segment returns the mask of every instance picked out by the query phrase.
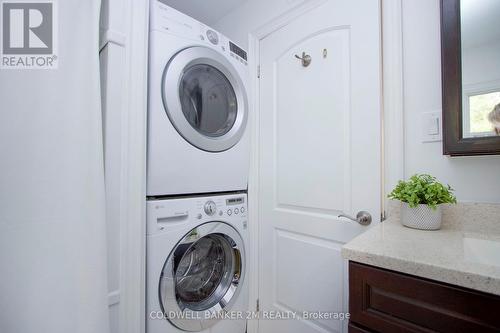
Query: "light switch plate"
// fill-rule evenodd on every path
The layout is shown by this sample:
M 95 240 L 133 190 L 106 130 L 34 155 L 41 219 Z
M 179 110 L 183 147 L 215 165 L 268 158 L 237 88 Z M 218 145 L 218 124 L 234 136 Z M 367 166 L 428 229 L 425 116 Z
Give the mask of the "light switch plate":
M 426 143 L 427 142 L 435 142 L 442 141 L 442 117 L 441 119 L 442 111 L 434 111 L 432 112 L 428 112 L 422 113 L 421 120 L 421 124 L 422 142 Z

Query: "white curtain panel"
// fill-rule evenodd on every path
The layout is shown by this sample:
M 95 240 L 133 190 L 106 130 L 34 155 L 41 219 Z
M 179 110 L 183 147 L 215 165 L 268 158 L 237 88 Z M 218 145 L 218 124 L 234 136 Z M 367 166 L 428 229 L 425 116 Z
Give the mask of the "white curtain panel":
M 56 26 L 58 69 L 0 69 L 0 333 L 15 333 L 47 332 L 54 333 L 108 333 L 104 187 L 102 134 L 99 79 L 98 38 L 100 0 L 54 0 L 57 9 Z

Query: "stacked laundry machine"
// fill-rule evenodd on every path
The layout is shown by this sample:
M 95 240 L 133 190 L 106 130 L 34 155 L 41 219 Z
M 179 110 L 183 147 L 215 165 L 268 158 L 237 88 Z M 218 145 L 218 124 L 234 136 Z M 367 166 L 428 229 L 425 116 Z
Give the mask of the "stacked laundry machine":
M 247 53 L 220 33 L 156 0 L 152 0 L 150 8 L 148 118 L 147 185 L 147 238 L 146 317 L 147 333 L 201 332 L 224 333 L 243 333 L 246 329 L 245 311 L 248 307 L 248 254 L 247 183 L 250 151 L 249 132 L 249 111 L 247 91 L 248 79 Z

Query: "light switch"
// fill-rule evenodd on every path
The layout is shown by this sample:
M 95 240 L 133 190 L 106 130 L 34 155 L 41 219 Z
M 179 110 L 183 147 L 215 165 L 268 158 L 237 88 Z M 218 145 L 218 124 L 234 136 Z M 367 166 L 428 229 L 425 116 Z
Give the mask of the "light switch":
M 427 129 L 427 135 L 439 135 L 439 118 L 435 116 L 431 116 L 427 118 L 427 125 L 426 123 Z
M 422 114 L 421 129 L 422 127 L 422 142 L 434 142 L 442 140 L 441 129 L 441 111 L 437 111 L 433 112 L 426 112 Z

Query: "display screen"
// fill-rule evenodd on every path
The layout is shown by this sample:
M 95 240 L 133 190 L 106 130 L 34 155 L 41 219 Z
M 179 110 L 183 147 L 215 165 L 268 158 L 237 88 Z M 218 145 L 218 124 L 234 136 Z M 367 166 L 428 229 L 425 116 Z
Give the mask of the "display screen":
M 247 53 L 242 49 L 236 45 L 231 42 L 229 42 L 230 47 L 230 51 L 234 53 L 246 61 L 247 59 Z
M 235 205 L 244 203 L 244 199 L 243 197 L 239 197 L 237 198 L 231 198 L 226 200 L 226 204 L 229 205 Z

